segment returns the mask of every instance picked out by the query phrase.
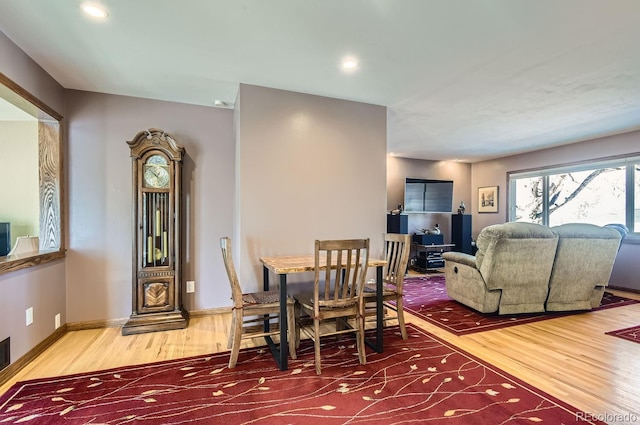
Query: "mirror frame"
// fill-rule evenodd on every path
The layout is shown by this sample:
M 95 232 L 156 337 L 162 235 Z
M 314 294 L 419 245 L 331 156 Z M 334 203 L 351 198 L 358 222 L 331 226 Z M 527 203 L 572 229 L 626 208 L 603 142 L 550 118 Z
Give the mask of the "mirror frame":
M 40 250 L 34 254 L 16 255 L 0 257 L 0 275 L 50 262 L 65 257 L 66 250 L 65 239 L 65 226 L 63 164 L 63 117 L 2 73 L 0 73 L 0 94 L 4 99 L 38 119 L 39 185 L 39 218 Z

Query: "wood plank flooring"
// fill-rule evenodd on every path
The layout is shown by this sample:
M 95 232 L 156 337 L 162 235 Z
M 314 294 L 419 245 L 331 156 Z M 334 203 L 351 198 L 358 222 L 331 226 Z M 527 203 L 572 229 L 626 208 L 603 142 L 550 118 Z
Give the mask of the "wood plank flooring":
M 592 312 L 462 336 L 456 336 L 408 314 L 409 321 L 485 361 L 566 402 L 583 411 L 597 414 L 624 415 L 640 423 L 640 344 L 607 335 L 607 331 L 640 325 L 640 304 Z M 202 317 L 192 318 L 187 329 L 127 336 L 122 336 L 120 328 L 110 328 L 70 331 L 11 379 L 0 387 L 0 394 L 6 392 L 14 382 L 37 378 L 84 372 L 222 351 L 226 351 L 227 334 L 231 315 L 223 313 Z M 640 299 L 640 295 L 611 291 L 621 295 Z M 263 340 L 255 340 L 244 345 L 263 345 Z M 634 423 L 613 420 L 609 417 L 608 423 Z

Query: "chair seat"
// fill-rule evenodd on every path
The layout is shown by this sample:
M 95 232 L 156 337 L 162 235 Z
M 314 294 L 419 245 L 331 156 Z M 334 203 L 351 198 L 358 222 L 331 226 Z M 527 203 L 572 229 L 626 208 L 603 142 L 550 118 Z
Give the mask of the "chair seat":
M 246 293 L 242 295 L 243 304 L 279 304 L 279 290 L 271 290 L 269 291 L 260 292 L 254 293 Z M 292 303 L 295 301 L 289 298 L 287 303 Z
M 383 286 L 383 297 L 389 297 L 402 296 L 402 294 L 398 292 L 396 288 L 392 286 Z M 363 297 L 375 297 L 377 292 L 376 284 L 366 284 L 364 290 Z
M 319 306 L 327 309 L 336 308 L 357 307 L 358 303 L 358 299 L 347 299 L 337 304 L 334 300 L 330 300 L 324 303 L 321 299 L 319 302 Z M 302 307 L 313 311 L 314 301 L 314 297 L 313 293 L 303 293 L 294 295 L 294 297 Z

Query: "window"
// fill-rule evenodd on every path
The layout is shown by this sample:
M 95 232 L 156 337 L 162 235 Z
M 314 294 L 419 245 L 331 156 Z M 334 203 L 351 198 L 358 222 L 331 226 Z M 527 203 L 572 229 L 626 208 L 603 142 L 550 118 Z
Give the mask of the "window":
M 631 157 L 603 160 L 586 164 L 584 163 L 531 171 L 508 173 L 509 193 L 509 221 L 524 221 L 553 226 L 571 222 L 578 222 L 602 225 L 613 223 L 625 224 L 633 232 L 640 232 L 640 156 L 635 155 Z
M 5 76 L 0 73 L 0 144 L 5 162 L 3 180 L 11 183 L 0 195 L 2 199 L 0 206 L 0 222 L 10 223 L 11 244 L 15 242 L 17 236 L 37 236 L 39 240 L 39 250 L 21 255 L 0 257 L 0 274 L 48 262 L 64 256 L 63 230 L 62 171 L 61 116 Z M 9 166 L 17 163 L 18 167 Z

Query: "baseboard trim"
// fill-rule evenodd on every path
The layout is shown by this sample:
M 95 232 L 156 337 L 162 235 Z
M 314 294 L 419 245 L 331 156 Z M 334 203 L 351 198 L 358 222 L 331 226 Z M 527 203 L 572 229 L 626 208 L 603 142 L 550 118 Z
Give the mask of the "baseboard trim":
M 608 287 L 610 289 L 627 292 L 632 293 L 640 294 L 640 289 L 631 288 L 618 286 L 611 285 L 607 285 L 605 288 L 605 291 Z
M 94 329 L 108 328 L 113 327 L 121 327 L 127 322 L 128 318 L 122 318 L 118 319 L 97 320 L 93 321 L 73 322 L 67 324 L 67 331 L 76 331 Z
M 13 362 L 8 366 L 0 371 L 0 385 L 4 384 L 56 341 L 66 334 L 66 332 L 114 327 L 121 327 L 127 322 L 128 318 L 120 318 L 116 319 L 98 320 L 68 323 L 63 325 L 17 360 Z M 231 312 L 231 307 L 219 307 L 217 308 L 194 310 L 189 312 L 189 317 L 203 317 L 218 314 L 226 314 Z
M 189 314 L 191 318 L 196 317 L 201 317 L 218 314 L 224 314 L 231 313 L 232 309 L 231 307 L 218 307 L 216 308 L 196 310 L 189 311 Z
M 67 333 L 67 324 L 61 326 L 50 335 L 30 350 L 17 360 L 12 363 L 0 372 L 0 385 L 5 383 L 27 365 L 59 339 Z
M 117 319 L 100 320 L 90 321 L 67 323 L 67 331 L 73 331 L 105 328 L 114 327 L 121 327 L 130 319 L 126 318 L 121 318 Z M 218 314 L 225 314 L 231 312 L 231 307 L 219 307 L 209 309 L 193 310 L 188 312 L 190 318 L 201 317 Z

